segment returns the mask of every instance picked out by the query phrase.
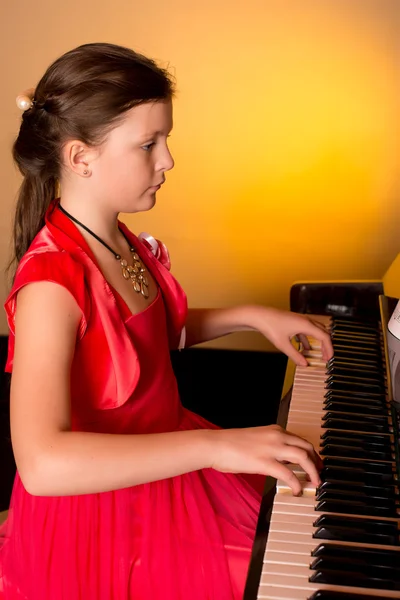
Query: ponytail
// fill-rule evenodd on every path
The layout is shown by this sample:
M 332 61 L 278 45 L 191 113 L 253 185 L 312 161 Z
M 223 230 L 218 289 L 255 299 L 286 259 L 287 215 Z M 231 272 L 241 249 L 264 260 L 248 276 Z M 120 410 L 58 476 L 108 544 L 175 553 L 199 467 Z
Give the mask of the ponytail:
M 13 229 L 13 254 L 7 270 L 15 269 L 37 234 L 44 225 L 44 217 L 50 203 L 55 198 L 56 186 L 54 178 L 44 182 L 36 175 L 26 174 L 20 188 L 16 206 Z

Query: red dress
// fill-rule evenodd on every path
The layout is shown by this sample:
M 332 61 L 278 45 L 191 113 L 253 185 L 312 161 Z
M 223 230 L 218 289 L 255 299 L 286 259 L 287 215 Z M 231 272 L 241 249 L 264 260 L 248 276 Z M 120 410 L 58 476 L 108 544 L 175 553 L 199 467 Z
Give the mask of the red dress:
M 0 600 L 215 600 L 241 600 L 257 521 L 264 478 L 225 474 L 210 468 L 163 480 L 108 492 L 58 497 L 39 497 L 28 494 L 16 473 L 8 519 L 1 529 L 0 563 Z M 67 287 L 83 311 L 71 373 L 72 430 L 123 434 L 148 433 L 216 427 L 182 406 L 170 358 L 170 348 L 176 348 L 187 315 L 186 298 L 178 283 L 144 244 L 123 226 L 158 285 L 158 296 L 145 311 L 133 316 L 122 299 L 105 280 L 88 245 L 72 222 L 57 209 L 57 202 L 53 202 L 46 216 L 46 223 L 20 264 L 13 288 L 5 305 L 10 327 L 9 355 L 6 369 L 12 372 L 15 300 L 18 289 L 30 282 L 42 280 L 54 281 Z

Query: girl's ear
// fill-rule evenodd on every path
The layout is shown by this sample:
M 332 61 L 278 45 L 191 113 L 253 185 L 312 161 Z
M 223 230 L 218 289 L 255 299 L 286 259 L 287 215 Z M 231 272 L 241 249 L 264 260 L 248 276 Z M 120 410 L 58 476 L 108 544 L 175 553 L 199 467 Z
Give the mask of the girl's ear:
M 62 156 L 64 168 L 71 172 L 83 177 L 87 177 L 91 175 L 91 166 L 98 155 L 98 150 L 83 143 L 77 140 L 71 140 L 64 145 Z

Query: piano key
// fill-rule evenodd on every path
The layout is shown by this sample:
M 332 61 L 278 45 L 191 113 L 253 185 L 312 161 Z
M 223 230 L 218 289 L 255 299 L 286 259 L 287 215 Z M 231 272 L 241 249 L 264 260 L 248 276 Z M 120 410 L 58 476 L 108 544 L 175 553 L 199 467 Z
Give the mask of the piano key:
M 323 543 L 318 546 L 311 554 L 313 558 L 322 556 L 329 557 L 333 557 L 345 559 L 354 562 L 361 562 L 368 565 L 371 564 L 391 566 L 400 569 L 400 556 L 398 551 L 377 550 L 372 548 L 352 547 L 345 546 L 341 544 L 330 544 Z M 297 561 L 305 560 L 298 556 Z M 270 561 L 271 555 L 268 556 L 268 561 Z
M 334 356 L 327 364 L 326 369 L 327 372 L 332 369 L 339 368 L 339 369 L 344 368 L 347 370 L 354 368 L 358 372 L 363 372 L 369 374 L 373 374 L 376 376 L 383 377 L 382 370 L 378 364 L 372 367 L 367 366 L 363 364 L 353 365 L 349 365 L 348 361 L 341 360 L 337 357 Z
M 343 515 L 329 514 L 323 514 L 318 517 L 314 523 L 313 537 L 320 539 L 330 539 L 363 542 L 390 545 L 396 546 L 400 544 L 398 523 L 394 520 L 371 519 L 367 519 L 359 517 L 351 517 Z
M 322 571 L 326 570 L 347 573 L 351 573 L 353 578 L 362 576 L 366 587 L 370 587 L 370 583 L 369 579 L 382 579 L 388 582 L 389 586 L 379 585 L 378 587 L 390 589 L 399 589 L 390 584 L 395 584 L 400 585 L 400 566 L 393 564 L 379 564 L 379 562 L 371 558 L 368 562 L 359 557 L 343 556 L 335 556 L 335 557 L 323 555 L 314 559 L 309 568 L 314 571 Z M 364 586 L 362 583 L 360 587 Z
M 366 396 L 358 397 L 354 394 L 350 395 L 349 394 L 336 392 L 329 390 L 329 394 L 325 392 L 326 396 L 329 396 L 329 398 L 325 397 L 321 401 L 325 402 L 329 400 L 334 401 L 350 403 L 356 404 L 357 403 L 367 403 L 371 405 L 375 405 L 383 408 L 387 406 L 387 402 L 386 395 L 381 397 L 371 396 Z M 296 396 L 294 399 L 296 400 Z
M 320 473 L 320 477 L 322 481 L 355 481 L 360 482 L 366 485 L 377 486 L 381 486 L 391 485 L 393 482 L 393 475 L 370 473 L 360 470 L 340 467 L 324 466 Z
M 351 403 L 338 402 L 330 399 L 325 401 L 323 405 L 323 410 L 335 412 L 355 414 L 363 414 L 380 416 L 382 413 L 382 407 L 378 405 L 371 405 L 367 403 L 359 403 L 349 404 Z
M 330 419 L 339 419 L 344 420 L 350 422 L 358 422 L 362 427 L 372 424 L 381 427 L 385 427 L 389 428 L 391 419 L 387 416 L 368 415 L 368 414 L 354 416 L 353 414 L 343 413 L 337 413 L 323 410 L 322 417 L 322 421 L 326 421 Z
M 327 389 L 334 390 L 336 389 L 353 391 L 355 390 L 360 392 L 365 391 L 370 393 L 376 392 L 384 394 L 384 387 L 381 383 L 368 380 L 361 381 L 361 380 L 347 378 L 342 376 L 333 375 L 329 375 L 325 382 Z
M 316 501 L 319 501 L 323 499 L 328 499 L 344 497 L 349 497 L 355 499 L 360 498 L 367 499 L 371 499 L 379 504 L 382 501 L 390 502 L 394 506 L 398 506 L 398 496 L 388 488 L 368 486 L 365 486 L 357 488 L 351 485 L 345 486 L 340 486 L 332 484 L 327 486 L 326 484 L 330 482 L 326 482 L 317 488 L 316 493 Z M 393 490 L 395 489 L 393 485 Z
M 272 600 L 305 600 L 307 595 L 319 590 L 323 590 L 340 591 L 350 593 L 363 593 L 368 596 L 381 599 L 386 598 L 395 598 L 399 599 L 399 593 L 394 590 L 386 590 L 382 589 L 374 590 L 357 587 L 350 587 L 338 584 L 338 585 L 319 584 L 308 581 L 309 569 L 304 569 L 302 574 L 290 577 L 287 570 L 283 570 L 278 574 L 263 572 L 261 576 L 258 598 Z
M 331 417 L 324 420 L 324 426 L 326 429 L 347 430 L 356 431 L 366 433 L 366 432 L 379 433 L 390 433 L 391 431 L 390 427 L 386 425 L 387 424 L 382 425 L 378 423 L 362 421 L 361 423 L 356 420 L 347 419 L 341 418 Z
M 389 439 L 385 442 L 377 441 L 370 441 L 354 439 L 341 436 L 333 437 L 335 436 L 329 436 L 320 441 L 321 448 L 324 448 L 328 446 L 353 448 L 355 450 L 360 450 L 364 449 L 366 452 L 393 453 L 394 449 Z
M 350 366 L 354 365 L 358 368 L 364 366 L 365 368 L 378 369 L 382 366 L 375 361 L 364 357 L 353 355 L 349 356 L 342 352 L 339 351 L 335 353 L 334 357 L 327 362 L 327 366 L 334 365 L 340 362 L 345 362 Z
M 335 388 L 331 387 L 327 387 L 324 396 L 326 398 L 330 398 L 334 396 L 347 396 L 351 399 L 365 399 L 363 398 L 379 401 L 383 404 L 386 402 L 386 394 L 372 390 L 370 391 L 366 390 L 346 389 L 340 388 L 339 386 L 335 386 Z
M 340 592 L 335 592 L 322 590 L 313 594 L 308 600 L 371 600 L 371 596 L 363 594 L 357 594 L 349 593 L 351 594 Z
M 310 582 L 329 584 L 334 584 L 340 581 L 341 585 L 347 586 L 362 587 L 364 586 L 368 588 L 394 590 L 400 590 L 400 582 L 387 578 L 376 576 L 368 576 L 363 573 L 355 573 L 342 571 L 338 571 L 330 569 L 320 569 L 313 574 L 310 578 Z M 374 573 L 374 571 L 371 567 L 371 572 Z
M 377 450 L 370 450 L 371 447 L 365 448 L 350 445 L 330 444 L 321 445 L 320 455 L 325 456 L 346 457 L 364 459 L 370 458 L 385 461 L 393 461 L 394 457 L 393 453 L 389 451 Z
M 323 462 L 324 466 L 329 466 L 352 470 L 358 472 L 364 472 L 370 474 L 375 474 L 379 476 L 386 475 L 391 475 L 392 477 L 396 475 L 396 471 L 394 463 L 385 463 L 377 461 L 373 461 L 372 459 L 367 460 L 346 458 L 347 457 L 324 457 Z
M 355 515 L 365 515 L 383 517 L 400 517 L 397 507 L 392 505 L 383 506 L 378 504 L 378 502 L 371 503 L 366 500 L 353 500 L 349 498 L 339 499 L 326 499 L 324 498 L 319 501 L 316 506 L 316 510 L 324 512 L 341 513 L 351 513 Z
M 356 439 L 361 442 L 366 441 L 372 440 L 384 443 L 386 443 L 388 440 L 393 441 L 392 437 L 385 434 L 366 433 L 364 434 L 360 432 L 355 431 L 351 432 L 346 431 L 345 435 L 347 439 Z M 328 436 L 333 437 L 343 437 L 344 433 L 336 430 L 328 430 L 326 431 L 321 431 L 321 439 L 323 440 L 327 438 Z

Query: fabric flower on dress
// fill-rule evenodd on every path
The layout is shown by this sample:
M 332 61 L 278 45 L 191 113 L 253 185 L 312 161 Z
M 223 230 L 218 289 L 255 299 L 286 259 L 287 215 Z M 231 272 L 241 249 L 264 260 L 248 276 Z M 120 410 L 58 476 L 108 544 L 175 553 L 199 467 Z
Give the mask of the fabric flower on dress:
M 139 234 L 138 238 L 152 253 L 168 271 L 171 269 L 171 265 L 169 253 L 167 248 L 165 244 L 159 240 L 156 239 L 152 236 L 145 232 Z

